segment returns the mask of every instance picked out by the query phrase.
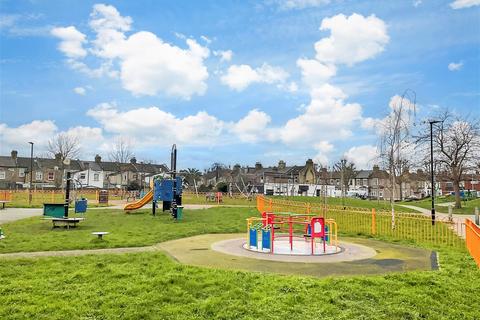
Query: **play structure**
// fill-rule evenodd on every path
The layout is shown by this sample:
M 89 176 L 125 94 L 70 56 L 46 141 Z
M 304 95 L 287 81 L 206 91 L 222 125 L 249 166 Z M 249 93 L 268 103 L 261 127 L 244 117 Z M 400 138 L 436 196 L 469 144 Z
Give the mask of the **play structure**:
M 66 172 L 65 185 L 65 199 L 64 203 L 44 203 L 43 213 L 43 217 L 48 220 L 52 220 L 53 228 L 60 226 L 64 226 L 68 228 L 77 226 L 77 224 L 84 220 L 84 217 L 69 217 L 69 206 L 71 201 L 70 197 L 71 193 L 70 194 L 72 183 L 72 177 L 71 172 Z M 83 198 L 79 199 L 78 200 L 75 194 L 75 201 L 74 212 L 82 214 L 87 211 L 87 200 Z
M 177 151 L 175 143 L 172 147 L 171 156 L 171 171 L 167 174 L 171 177 L 166 178 L 161 175 L 154 176 L 150 184 L 151 190 L 142 197 L 142 198 L 135 202 L 129 203 L 123 208 L 127 212 L 141 208 L 152 201 L 152 215 L 156 214 L 157 205 L 161 202 L 162 204 L 162 211 L 170 211 L 173 218 L 177 220 L 181 220 L 183 215 L 182 196 L 182 178 L 177 176 L 176 166 L 177 160 Z
M 306 255 L 315 255 L 332 254 L 340 252 L 337 239 L 337 226 L 334 220 L 310 214 L 276 213 L 263 212 L 261 217 L 252 217 L 247 219 L 247 241 L 244 246 L 246 250 L 275 254 Z

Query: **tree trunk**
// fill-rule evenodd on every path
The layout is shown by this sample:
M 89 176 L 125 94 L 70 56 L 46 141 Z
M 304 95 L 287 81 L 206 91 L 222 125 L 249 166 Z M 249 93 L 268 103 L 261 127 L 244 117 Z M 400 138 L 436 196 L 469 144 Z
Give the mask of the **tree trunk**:
M 456 176 L 453 180 L 453 184 L 455 196 L 455 207 L 456 209 L 460 209 L 461 207 L 461 200 L 460 193 L 459 180 Z

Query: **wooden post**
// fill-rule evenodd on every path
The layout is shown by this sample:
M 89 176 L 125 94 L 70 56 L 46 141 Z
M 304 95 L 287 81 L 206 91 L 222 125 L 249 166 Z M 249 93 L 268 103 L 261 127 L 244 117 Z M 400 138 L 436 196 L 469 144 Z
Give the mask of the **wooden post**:
M 375 235 L 376 233 L 376 213 L 375 208 L 372 208 L 372 216 L 371 231 L 372 235 Z

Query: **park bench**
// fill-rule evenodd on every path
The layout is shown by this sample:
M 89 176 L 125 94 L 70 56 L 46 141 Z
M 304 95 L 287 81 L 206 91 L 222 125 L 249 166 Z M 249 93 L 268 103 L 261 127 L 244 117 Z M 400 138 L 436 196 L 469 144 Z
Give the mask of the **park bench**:
M 103 236 L 109 234 L 109 232 L 93 232 L 90 234 L 95 235 L 99 238 L 97 239 L 103 239 Z

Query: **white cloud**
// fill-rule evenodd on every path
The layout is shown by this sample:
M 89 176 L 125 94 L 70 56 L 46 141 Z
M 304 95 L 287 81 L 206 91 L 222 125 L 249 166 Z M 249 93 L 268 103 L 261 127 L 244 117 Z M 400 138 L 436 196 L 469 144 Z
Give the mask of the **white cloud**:
M 2 147 L 1 153 L 4 154 L 9 150 L 4 150 L 4 148 L 10 148 L 19 150 L 24 150 L 29 149 L 28 141 L 34 142 L 35 146 L 41 148 L 45 146 L 47 142 L 56 132 L 58 128 L 53 121 L 47 120 L 43 121 L 41 120 L 34 120 L 32 122 L 15 127 L 10 127 L 5 124 L 0 124 L 0 139 Z
M 332 64 L 325 64 L 321 63 L 316 60 L 312 59 L 297 59 L 297 65 L 301 70 L 302 75 L 302 79 L 305 84 L 311 88 L 318 87 L 324 84 L 332 77 L 336 74 L 336 67 Z
M 262 139 L 262 135 L 264 136 L 267 134 L 266 131 L 267 126 L 271 121 L 271 117 L 264 112 L 260 111 L 256 109 L 253 109 L 243 118 L 236 123 L 232 125 L 231 131 L 238 136 L 241 141 L 246 142 L 255 142 Z
M 233 51 L 231 50 L 221 50 L 217 51 L 213 51 L 213 55 L 215 56 L 219 56 L 220 57 L 220 61 L 222 62 L 226 61 L 225 62 L 231 61 L 233 55 Z
M 324 165 L 324 166 L 328 164 L 329 160 L 329 155 L 334 149 L 334 145 L 327 141 L 320 141 L 314 145 L 314 149 L 318 152 L 317 153 L 313 159 L 315 163 L 318 163 Z
M 189 99 L 193 95 L 203 95 L 207 88 L 206 81 L 209 75 L 204 61 L 210 54 L 209 49 L 200 45 L 194 39 L 186 39 L 186 49 L 165 42 L 149 31 L 140 31 L 127 36 L 126 32 L 131 30 L 133 20 L 129 17 L 123 17 L 114 6 L 100 4 L 95 4 L 90 17 L 89 27 L 95 32 L 96 36 L 90 43 L 89 53 L 101 60 L 100 68 L 92 69 L 84 62 L 80 60 L 88 54 L 82 45 L 87 42 L 84 35 L 73 27 L 52 29 L 52 33 L 62 39 L 59 49 L 70 59 L 67 61 L 72 68 L 92 76 L 101 76 L 106 75 L 114 78 L 118 77 L 122 82 L 123 87 L 135 95 L 155 95 L 159 93 Z
M 454 9 L 461 9 L 470 7 L 480 5 L 480 0 L 455 0 L 454 2 L 450 3 L 450 7 Z
M 68 136 L 77 138 L 80 144 L 83 154 L 93 155 L 99 150 L 102 145 L 110 143 L 104 138 L 102 129 L 82 126 L 73 127 L 61 132 L 52 120 L 35 120 L 29 123 L 23 124 L 17 127 L 9 127 L 5 124 L 0 124 L 0 154 L 6 154 L 13 149 L 17 150 L 21 153 L 25 154 L 29 153 L 30 148 L 29 141 L 34 142 L 34 148 L 35 154 L 41 154 L 46 152 L 49 140 L 61 133 L 67 134 Z
M 248 65 L 233 65 L 229 67 L 226 74 L 221 77 L 221 82 L 233 89 L 238 91 L 242 91 L 253 83 L 266 83 L 270 84 L 277 83 L 284 83 L 289 76 L 289 75 L 283 68 L 271 66 L 265 62 L 262 66 L 254 69 Z
M 276 2 L 280 8 L 280 9 L 284 10 L 297 9 L 302 9 L 312 7 L 317 7 L 325 5 L 330 3 L 330 0 L 277 0 Z
M 323 140 L 339 140 L 351 136 L 351 130 L 355 123 L 361 119 L 361 105 L 354 103 L 343 103 L 346 96 L 340 88 L 327 84 L 311 91 L 312 98 L 310 103 L 305 109 L 304 113 L 292 119 L 288 120 L 284 127 L 282 127 L 279 133 L 281 141 L 288 144 L 307 143 Z
M 51 34 L 56 37 L 61 39 L 59 46 L 59 50 L 64 53 L 67 57 L 72 58 L 82 58 L 87 55 L 87 51 L 83 48 L 83 44 L 86 43 L 86 36 L 75 28 L 73 25 L 68 27 L 64 27 L 54 28 L 51 30 Z
M 206 43 L 209 44 L 213 41 L 212 40 L 206 36 L 202 35 L 200 38 Z
M 412 4 L 413 4 L 414 7 L 417 7 L 421 5 L 422 4 L 422 0 L 414 0 Z
M 460 62 L 456 63 L 452 62 L 448 64 L 448 69 L 451 71 L 459 71 L 463 66 L 463 62 Z
M 224 127 L 224 123 L 218 119 L 203 111 L 201 111 L 194 115 L 190 115 L 183 118 L 178 118 L 172 114 L 155 107 L 132 109 L 124 112 L 120 111 L 114 104 L 103 103 L 88 111 L 87 114 L 96 120 L 101 124 L 105 131 L 112 134 L 131 137 L 140 145 L 168 145 L 172 143 L 180 143 L 188 145 L 213 145 L 217 142 Z
M 315 44 L 316 54 L 316 59 L 323 63 L 352 65 L 359 62 L 372 58 L 383 51 L 385 46 L 389 41 L 386 24 L 380 19 L 373 15 L 366 17 L 355 13 L 348 17 L 342 14 L 323 19 L 321 25 L 320 30 L 324 31 L 329 30 L 330 36 L 322 39 Z
M 363 145 L 361 146 L 356 146 L 351 148 L 346 152 L 345 152 L 344 156 L 347 160 L 352 162 L 356 165 L 357 169 L 364 169 L 371 168 L 375 161 L 378 157 L 378 150 L 376 146 L 370 145 Z
M 86 89 L 82 87 L 76 87 L 72 90 L 76 93 L 80 95 L 85 95 L 86 93 Z

